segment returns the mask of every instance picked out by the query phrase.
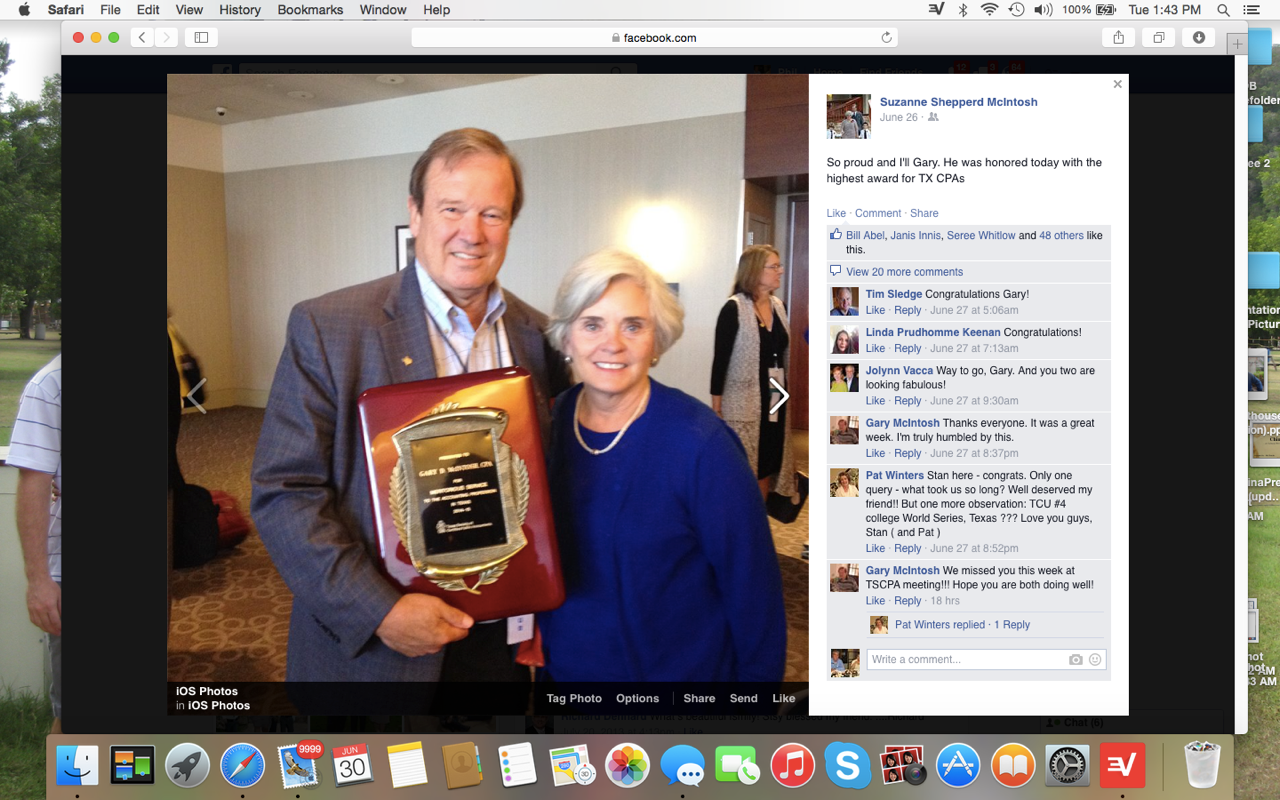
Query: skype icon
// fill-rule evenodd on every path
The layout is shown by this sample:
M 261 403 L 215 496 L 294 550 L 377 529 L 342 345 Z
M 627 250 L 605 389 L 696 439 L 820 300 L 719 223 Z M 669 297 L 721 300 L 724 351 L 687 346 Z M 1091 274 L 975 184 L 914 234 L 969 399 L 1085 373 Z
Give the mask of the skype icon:
M 869 785 L 876 766 L 872 762 L 866 751 L 859 745 L 851 743 L 833 742 L 826 747 L 824 753 L 826 773 L 829 779 L 840 788 L 864 789 Z

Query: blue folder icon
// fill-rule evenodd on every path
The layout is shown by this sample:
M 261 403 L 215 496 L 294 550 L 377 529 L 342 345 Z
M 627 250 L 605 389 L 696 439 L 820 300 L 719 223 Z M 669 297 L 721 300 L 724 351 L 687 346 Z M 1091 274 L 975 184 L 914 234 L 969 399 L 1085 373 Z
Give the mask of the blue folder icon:
M 1250 28 L 1248 32 L 1248 65 L 1272 65 L 1272 30 L 1268 28 Z
M 1263 107 L 1259 105 L 1250 105 L 1248 109 L 1248 143 L 1259 143 L 1263 141 Z
M 1248 257 L 1248 286 L 1249 290 L 1258 289 L 1280 289 L 1280 252 L 1249 252 Z

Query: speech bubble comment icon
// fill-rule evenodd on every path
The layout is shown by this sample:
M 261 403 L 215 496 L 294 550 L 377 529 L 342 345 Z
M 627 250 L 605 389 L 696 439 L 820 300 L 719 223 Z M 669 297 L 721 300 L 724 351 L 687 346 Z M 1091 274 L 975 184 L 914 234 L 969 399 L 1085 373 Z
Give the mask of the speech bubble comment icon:
M 699 786 L 704 776 L 704 768 L 694 763 L 687 763 L 678 768 L 677 776 L 679 781 L 683 784 L 693 786 Z
M 705 760 L 701 753 L 696 748 L 686 745 L 677 745 L 666 750 L 660 759 L 660 767 L 663 773 L 669 780 L 669 785 L 673 784 L 678 781 L 687 785 L 697 786 L 703 778 L 705 769 Z

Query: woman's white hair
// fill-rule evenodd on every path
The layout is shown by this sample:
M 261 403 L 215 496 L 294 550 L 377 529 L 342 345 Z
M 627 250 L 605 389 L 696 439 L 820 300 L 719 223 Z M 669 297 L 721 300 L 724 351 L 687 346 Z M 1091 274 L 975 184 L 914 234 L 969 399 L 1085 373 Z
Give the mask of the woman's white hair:
M 662 277 L 635 255 L 618 248 L 606 248 L 583 258 L 566 273 L 558 290 L 553 311 L 547 326 L 547 334 L 553 346 L 564 353 L 572 324 L 584 310 L 597 303 L 614 280 L 629 279 L 641 287 L 649 302 L 650 314 L 655 330 L 656 355 L 663 355 L 683 334 L 683 308 Z

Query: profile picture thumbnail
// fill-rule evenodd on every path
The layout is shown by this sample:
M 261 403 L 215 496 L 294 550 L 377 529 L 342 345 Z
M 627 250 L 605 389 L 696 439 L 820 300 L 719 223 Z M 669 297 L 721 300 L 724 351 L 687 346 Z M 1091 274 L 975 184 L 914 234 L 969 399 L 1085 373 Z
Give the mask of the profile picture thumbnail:
M 859 391 L 859 365 L 855 363 L 837 363 L 831 365 L 830 386 L 828 391 L 833 392 L 851 393 Z
M 858 593 L 859 581 L 859 568 L 857 563 L 833 562 L 829 564 L 830 582 L 830 591 L 841 593 Z
M 837 468 L 831 470 L 830 497 L 855 498 L 859 497 L 859 470 L 855 468 Z
M 830 353 L 837 356 L 846 355 L 855 355 L 859 353 L 859 340 L 858 327 L 850 325 L 831 325 L 829 335 Z
M 826 139 L 857 140 L 869 139 L 871 95 L 867 94 L 827 94 L 825 132 Z
M 832 649 L 831 655 L 830 678 L 857 678 L 860 673 L 860 649 Z
M 857 416 L 840 415 L 830 417 L 830 443 L 834 445 L 847 444 L 855 445 L 859 443 L 859 421 Z

